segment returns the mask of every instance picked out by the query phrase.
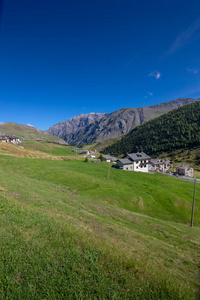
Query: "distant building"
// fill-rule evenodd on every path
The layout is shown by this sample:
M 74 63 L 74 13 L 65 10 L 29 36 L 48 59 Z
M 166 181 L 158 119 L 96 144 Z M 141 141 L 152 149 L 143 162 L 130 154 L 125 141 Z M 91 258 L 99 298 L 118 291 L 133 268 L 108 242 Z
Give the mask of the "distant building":
M 0 141 L 3 142 L 7 142 L 7 139 L 5 135 L 0 135 Z
M 101 159 L 95 159 L 94 158 L 93 163 L 101 163 Z
M 150 157 L 146 154 L 143 152 L 139 152 L 135 153 L 129 153 L 126 158 L 120 159 L 117 162 L 116 168 L 117 166 L 120 170 L 121 169 L 128 171 L 135 171 L 148 172 L 148 164 Z
M 179 175 L 191 177 L 193 177 L 193 168 L 188 165 L 184 164 L 178 164 L 176 167 L 176 173 Z
M 8 135 L 0 135 L 0 141 L 3 142 L 11 143 L 15 144 L 19 144 L 21 142 L 19 138 L 13 135 L 12 136 Z
M 91 153 L 87 150 L 82 150 L 79 154 L 89 155 Z
M 103 155 L 103 157 L 104 161 L 109 162 L 116 163 L 117 162 L 117 158 L 113 157 L 109 155 Z
M 149 171 L 158 172 L 163 172 L 163 173 L 167 171 L 168 169 L 172 167 L 172 165 L 171 165 L 169 160 L 165 160 L 158 158 L 154 159 L 150 159 L 149 162 Z

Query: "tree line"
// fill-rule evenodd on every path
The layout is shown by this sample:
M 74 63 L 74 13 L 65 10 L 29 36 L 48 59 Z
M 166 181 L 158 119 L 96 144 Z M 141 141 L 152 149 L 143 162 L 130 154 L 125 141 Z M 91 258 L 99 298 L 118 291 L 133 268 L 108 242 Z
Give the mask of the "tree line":
M 143 151 L 149 155 L 154 154 L 158 154 L 164 152 L 168 152 L 176 149 L 194 147 L 200 145 L 200 101 L 178 108 L 148 122 L 135 128 L 126 135 L 119 141 L 103 149 L 102 152 L 105 154 L 112 154 L 116 156 L 132 152 L 139 152 Z

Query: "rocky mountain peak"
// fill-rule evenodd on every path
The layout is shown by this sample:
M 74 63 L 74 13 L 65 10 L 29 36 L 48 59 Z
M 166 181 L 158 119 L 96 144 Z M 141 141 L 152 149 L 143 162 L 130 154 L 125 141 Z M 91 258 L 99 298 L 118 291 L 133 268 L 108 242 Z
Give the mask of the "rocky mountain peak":
M 104 113 L 95 113 L 91 112 L 93 113 L 84 114 L 80 114 L 66 121 L 60 122 L 55 125 L 54 125 L 47 130 L 47 132 L 53 135 L 61 137 L 61 136 L 65 136 L 69 134 L 72 134 L 84 127 L 89 125 L 94 122 L 98 121 L 104 117 L 104 116 L 108 114 Z

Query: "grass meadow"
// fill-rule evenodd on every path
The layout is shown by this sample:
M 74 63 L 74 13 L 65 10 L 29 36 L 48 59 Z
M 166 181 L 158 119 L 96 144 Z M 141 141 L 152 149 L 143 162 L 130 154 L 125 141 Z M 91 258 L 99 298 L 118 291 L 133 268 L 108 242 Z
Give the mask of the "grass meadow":
M 199 286 L 200 206 L 200 185 L 197 185 L 195 209 L 194 228 L 189 228 L 193 195 L 193 183 L 183 181 L 160 174 L 148 174 L 122 171 L 111 168 L 109 177 L 107 181 L 108 163 L 95 164 L 91 162 L 86 163 L 80 160 L 59 160 L 10 156 L 5 154 L 0 156 L 0 299 L 197 299 Z

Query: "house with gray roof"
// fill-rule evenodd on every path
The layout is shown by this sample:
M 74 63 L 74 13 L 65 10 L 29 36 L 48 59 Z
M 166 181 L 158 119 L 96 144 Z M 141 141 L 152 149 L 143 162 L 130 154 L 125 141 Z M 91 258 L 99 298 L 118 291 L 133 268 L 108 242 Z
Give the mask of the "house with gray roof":
M 150 157 L 146 154 L 143 152 L 139 152 L 135 153 L 131 153 L 127 154 L 127 157 L 123 159 L 119 159 L 117 163 L 117 167 L 124 170 L 131 171 L 135 171 L 148 172 L 148 164 Z
M 176 167 L 176 173 L 179 175 L 191 177 L 193 177 L 193 168 L 188 165 L 184 164 L 178 164 Z
M 131 160 L 127 158 L 123 158 L 125 159 L 119 159 L 117 163 L 117 167 L 121 169 L 129 171 L 133 171 L 133 164 Z
M 150 159 L 149 162 L 149 169 L 150 171 L 163 172 L 163 173 L 167 171 L 168 169 L 172 167 L 172 166 L 169 160 L 165 160 L 158 158 L 154 159 Z

